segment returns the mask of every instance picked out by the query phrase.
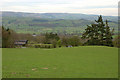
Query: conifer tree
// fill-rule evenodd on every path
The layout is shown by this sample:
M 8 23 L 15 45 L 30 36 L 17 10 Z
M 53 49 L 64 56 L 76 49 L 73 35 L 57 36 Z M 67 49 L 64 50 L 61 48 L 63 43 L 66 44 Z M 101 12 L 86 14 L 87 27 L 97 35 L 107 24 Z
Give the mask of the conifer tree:
M 112 46 L 112 38 L 113 40 L 112 36 L 112 32 L 110 31 L 110 27 L 108 25 L 108 21 L 106 19 L 106 32 L 105 36 L 106 40 L 105 38 L 106 42 L 104 43 L 108 46 Z
M 108 23 L 107 19 L 105 25 L 103 21 L 101 14 L 98 18 L 98 20 L 95 20 L 95 23 L 90 25 L 91 26 L 87 25 L 87 29 L 86 27 L 84 34 L 83 32 L 82 38 L 87 39 L 88 39 L 87 43 L 85 44 L 92 45 L 101 45 L 112 46 L 112 32 L 110 30 L 110 26 L 109 28 Z

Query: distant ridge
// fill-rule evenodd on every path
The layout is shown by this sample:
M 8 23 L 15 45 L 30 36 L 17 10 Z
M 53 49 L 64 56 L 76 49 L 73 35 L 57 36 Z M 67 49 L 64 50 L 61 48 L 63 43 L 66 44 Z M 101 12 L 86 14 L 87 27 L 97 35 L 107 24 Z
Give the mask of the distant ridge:
M 2 17 L 36 17 L 41 18 L 45 18 L 49 19 L 47 18 L 52 19 L 67 19 L 76 20 L 81 19 L 92 20 L 96 20 L 97 19 L 99 15 L 91 15 L 87 14 L 75 13 L 35 13 L 21 12 L 14 12 L 6 11 L 2 11 Z M 117 22 L 118 21 L 118 17 L 116 16 L 103 16 L 103 19 L 106 20 L 107 19 L 108 20 Z

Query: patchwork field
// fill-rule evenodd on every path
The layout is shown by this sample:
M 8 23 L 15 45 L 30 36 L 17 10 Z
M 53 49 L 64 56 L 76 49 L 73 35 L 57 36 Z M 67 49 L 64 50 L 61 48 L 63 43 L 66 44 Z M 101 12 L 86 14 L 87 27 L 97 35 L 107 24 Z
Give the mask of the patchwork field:
M 3 60 L 3 64 L 2 68 L 3 72 L 3 78 L 117 78 L 118 76 L 118 49 L 116 48 L 107 47 L 95 46 L 81 46 L 83 47 L 67 48 L 63 48 L 47 49 L 29 48 L 23 49 L 13 48 L 9 49 L 7 48 L 2 50 L 3 52 L 2 56 Z

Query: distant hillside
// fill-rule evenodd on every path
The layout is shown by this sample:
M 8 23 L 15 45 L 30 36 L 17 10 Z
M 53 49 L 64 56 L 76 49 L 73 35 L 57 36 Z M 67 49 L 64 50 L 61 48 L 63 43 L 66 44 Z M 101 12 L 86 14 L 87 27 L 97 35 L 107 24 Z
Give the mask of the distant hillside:
M 4 12 L 3 10 L 2 15 L 4 17 L 10 17 L 8 16 L 15 17 L 36 17 L 43 18 L 56 19 L 73 19 L 71 20 L 75 19 L 73 20 L 77 19 L 80 19 L 93 20 L 97 19 L 99 15 L 92 15 L 82 14 L 78 14 L 64 13 L 30 13 L 16 12 Z M 110 21 L 118 21 L 118 20 L 117 16 L 103 16 L 104 20 L 106 20 L 106 19 Z
M 37 34 L 41 33 L 50 32 L 63 33 L 67 34 L 66 33 L 72 34 L 76 33 L 74 34 L 81 34 L 87 26 L 88 25 L 92 24 L 98 17 L 97 15 L 91 15 L 79 14 L 75 14 L 59 13 L 46 13 L 42 14 L 38 13 L 24 13 L 16 12 L 18 13 L 14 12 L 3 12 L 2 15 L 2 21 L 3 19 L 2 23 L 4 27 L 13 29 L 14 30 L 19 33 L 39 33 Z M 110 27 L 115 29 L 115 32 L 119 31 L 118 30 L 117 21 L 117 17 L 111 17 L 113 16 L 107 17 L 109 16 L 104 16 L 104 21 L 105 19 L 106 18 L 111 20 L 108 20 L 109 22 Z

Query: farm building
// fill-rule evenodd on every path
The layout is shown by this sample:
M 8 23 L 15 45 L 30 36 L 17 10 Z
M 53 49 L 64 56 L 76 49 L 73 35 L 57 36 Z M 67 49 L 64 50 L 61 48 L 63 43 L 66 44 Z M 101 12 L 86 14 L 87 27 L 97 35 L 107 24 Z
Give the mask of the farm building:
M 15 44 L 17 46 L 25 46 L 28 42 L 28 40 L 18 40 L 20 41 L 15 41 L 14 45 Z

